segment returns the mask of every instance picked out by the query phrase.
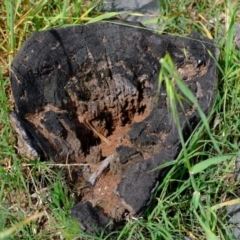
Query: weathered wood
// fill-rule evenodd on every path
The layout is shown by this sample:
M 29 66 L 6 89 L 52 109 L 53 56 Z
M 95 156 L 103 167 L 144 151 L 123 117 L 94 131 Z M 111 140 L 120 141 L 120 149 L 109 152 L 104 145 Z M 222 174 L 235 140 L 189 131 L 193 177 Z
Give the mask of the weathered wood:
M 11 83 L 17 114 L 24 123 L 25 130 L 34 143 L 30 146 L 38 146 L 39 154 L 46 158 L 51 157 L 57 162 L 74 161 L 87 161 L 91 149 L 97 149 L 96 156 L 101 157 L 99 148 L 90 148 L 101 144 L 101 140 L 108 143 L 110 149 L 113 143 L 109 139 L 117 129 L 130 125 L 129 130 L 124 141 L 128 143 L 129 147 L 124 148 L 117 159 L 110 163 L 110 170 L 115 174 L 121 174 L 121 181 L 111 188 L 120 216 L 110 216 L 116 219 L 124 219 L 124 211 L 129 212 L 131 216 L 139 216 L 151 200 L 153 192 L 165 174 L 166 170 L 150 171 L 166 161 L 176 158 L 181 148 L 178 134 L 168 107 L 165 86 L 158 92 L 158 77 L 160 69 L 159 60 L 164 57 L 166 53 L 170 54 L 179 73 L 197 98 L 202 109 L 206 114 L 210 111 L 215 95 L 217 82 L 216 73 L 216 67 L 208 52 L 217 57 L 215 42 L 195 33 L 186 38 L 179 38 L 171 36 L 155 34 L 139 25 L 124 25 L 120 22 L 113 23 L 100 23 L 83 26 L 78 26 L 55 29 L 35 33 L 27 40 L 14 59 L 11 66 Z M 184 110 L 179 107 L 178 111 L 184 137 L 187 139 L 192 131 L 200 120 L 199 116 L 194 106 L 183 101 Z M 135 122 L 135 117 L 145 116 L 141 121 Z M 94 177 L 99 169 L 95 166 L 96 173 L 93 168 L 91 173 Z M 122 165 L 121 172 L 115 169 Z M 89 194 L 83 192 L 83 196 L 87 198 Z M 121 153 L 126 157 L 121 161 Z M 77 208 L 72 211 L 74 217 Z M 131 158 L 136 153 L 130 162 L 126 158 Z M 109 215 L 111 211 L 105 208 Z M 111 201 L 110 197 L 105 201 Z

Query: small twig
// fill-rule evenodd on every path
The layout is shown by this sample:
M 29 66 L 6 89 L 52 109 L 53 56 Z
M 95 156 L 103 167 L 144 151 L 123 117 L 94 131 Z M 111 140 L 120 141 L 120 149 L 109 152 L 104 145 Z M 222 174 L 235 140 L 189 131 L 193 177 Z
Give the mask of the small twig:
M 68 167 L 68 171 L 70 178 L 71 182 L 72 181 L 72 177 L 70 168 L 68 164 L 68 161 L 69 153 L 67 153 L 66 164 Z
M 44 163 L 44 165 L 51 166 L 62 167 L 77 166 L 88 166 L 89 164 L 76 163 L 70 164 L 71 163 L 66 164 L 62 164 L 52 163 L 53 164 L 49 163 Z M 20 165 L 23 167 L 35 166 L 37 164 L 24 164 L 26 163 Z
M 105 142 L 109 145 L 110 145 L 110 141 L 104 136 L 95 129 L 88 120 L 80 116 L 78 116 L 79 121 L 84 124 L 86 124 L 84 125 L 95 133 L 93 134 L 96 134 L 101 140 Z
M 115 158 L 115 154 L 114 154 L 112 155 L 111 155 L 102 161 L 101 163 L 93 174 L 89 177 L 88 181 L 91 185 L 95 185 L 96 182 L 107 168 L 109 167 L 111 161 Z
M 72 166 L 89 166 L 89 164 L 76 163 L 74 164 L 63 164 L 51 163 L 53 164 L 49 163 L 44 163 L 44 166 L 57 167 L 68 167 L 68 168 Z M 36 164 L 23 163 L 19 165 L 21 166 L 19 167 L 27 167 L 36 166 Z M 6 167 L 2 167 L 6 170 L 8 170 L 12 168 L 12 166 L 8 166 Z
M 0 239 L 5 239 L 11 235 L 16 231 L 17 231 L 31 222 L 38 219 L 44 217 L 42 216 L 46 215 L 46 211 L 42 211 L 44 212 L 37 213 L 16 224 L 5 230 L 1 232 L 0 233 Z

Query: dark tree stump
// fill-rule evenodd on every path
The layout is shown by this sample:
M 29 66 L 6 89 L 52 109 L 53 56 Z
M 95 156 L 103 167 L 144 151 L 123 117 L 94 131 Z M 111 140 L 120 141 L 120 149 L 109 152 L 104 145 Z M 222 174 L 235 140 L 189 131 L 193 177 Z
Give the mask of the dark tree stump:
M 117 21 L 113 23 L 100 23 L 83 26 L 68 27 L 39 32 L 32 35 L 22 47 L 14 59 L 11 66 L 11 84 L 18 116 L 13 114 L 11 118 L 18 119 L 23 130 L 32 142 L 32 146 L 42 158 L 52 158 L 57 162 L 85 163 L 90 165 L 74 169 L 76 177 L 74 184 L 83 183 L 80 187 L 76 188 L 82 199 L 77 208 L 73 208 L 72 215 L 77 217 L 84 226 L 85 230 L 92 233 L 91 222 L 98 228 L 102 229 L 109 219 L 113 219 L 117 222 L 123 220 L 126 213 L 131 216 L 139 216 L 150 202 L 153 192 L 166 173 L 166 169 L 153 171 L 158 165 L 176 157 L 181 149 L 179 137 L 167 104 L 166 92 L 164 85 L 158 93 L 158 77 L 160 69 L 159 60 L 164 57 L 166 53 L 170 54 L 178 71 L 198 100 L 200 105 L 206 114 L 210 111 L 214 99 L 217 82 L 215 61 L 209 56 L 209 51 L 217 59 L 217 50 L 214 42 L 195 33 L 186 38 L 180 38 L 164 35 L 158 35 L 136 24 L 126 26 Z M 184 102 L 184 111 L 179 107 L 179 115 L 184 136 L 187 139 L 194 128 L 200 120 L 199 115 L 191 104 Z M 101 177 L 94 186 L 88 187 L 89 178 L 104 158 L 111 156 L 110 170 Z M 99 202 L 97 211 L 85 202 L 95 200 Z M 79 217 L 83 208 L 85 216 L 89 209 L 89 217 L 85 218 Z M 96 222 L 95 215 L 100 219 L 104 219 L 103 225 Z M 105 212 L 108 216 L 99 213 L 99 209 Z

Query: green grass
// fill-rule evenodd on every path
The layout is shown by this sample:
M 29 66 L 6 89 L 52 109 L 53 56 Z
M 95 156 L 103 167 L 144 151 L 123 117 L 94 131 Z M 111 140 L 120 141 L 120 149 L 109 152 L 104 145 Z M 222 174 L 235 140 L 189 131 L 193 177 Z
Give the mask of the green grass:
M 155 194 L 153 202 L 142 217 L 129 220 L 123 228 L 104 237 L 100 232 L 98 237 L 89 236 L 81 232 L 77 223 L 70 219 L 69 212 L 74 200 L 60 172 L 65 170 L 59 167 L 38 161 L 21 158 L 17 155 L 16 137 L 9 124 L 8 113 L 13 106 L 9 81 L 9 65 L 12 59 L 23 43 L 33 32 L 51 28 L 97 21 L 117 15 L 111 12 L 99 17 L 100 13 L 91 11 L 100 1 L 80 1 L 76 0 L 66 1 L 50 0 L 29 1 L 9 1 L 5 0 L 0 6 L 1 17 L 0 22 L 0 110 L 0 220 L 0 239 L 67 239 L 177 239 L 184 235 L 197 239 L 232 239 L 227 220 L 225 205 L 234 204 L 230 200 L 238 197 L 239 182 L 234 180 L 234 163 L 239 151 L 240 121 L 240 66 L 239 62 L 240 52 L 233 44 L 234 24 L 240 21 L 238 1 L 220 1 L 206 0 L 193 2 L 186 0 L 181 2 L 173 0 L 169 1 L 163 0 L 159 16 L 144 23 L 156 22 L 160 23 L 159 32 L 177 35 L 187 35 L 194 29 L 205 35 L 216 39 L 219 50 L 218 68 L 219 72 L 219 84 L 216 100 L 211 114 L 207 117 L 202 114 L 203 124 L 199 125 L 186 143 L 182 140 L 183 149 L 177 159 L 169 163 L 171 169 Z M 195 101 L 188 92 L 188 90 L 174 74 L 174 68 L 168 58 L 160 63 L 171 71 L 163 71 L 164 81 L 173 79 L 183 93 L 190 97 L 189 101 Z M 169 92 L 175 100 L 171 104 L 171 109 L 177 123 L 178 117 L 175 106 L 177 98 L 171 90 L 171 81 L 169 81 Z M 44 215 L 39 218 L 39 213 Z

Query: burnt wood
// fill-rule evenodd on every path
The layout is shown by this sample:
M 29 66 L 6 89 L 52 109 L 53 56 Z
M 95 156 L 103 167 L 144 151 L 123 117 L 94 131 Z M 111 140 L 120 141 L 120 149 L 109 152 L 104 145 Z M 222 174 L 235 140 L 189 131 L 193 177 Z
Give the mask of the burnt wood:
M 120 217 L 112 215 L 107 217 L 95 209 L 89 202 L 82 202 L 72 209 L 72 215 L 78 218 L 86 231 L 93 233 L 92 223 L 101 229 L 112 219 L 124 219 L 124 211 L 133 216 L 139 216 L 150 202 L 154 191 L 164 176 L 167 170 L 150 171 L 160 164 L 176 158 L 181 148 L 178 133 L 168 107 L 165 86 L 158 92 L 158 78 L 160 70 L 159 60 L 164 57 L 166 53 L 170 54 L 179 73 L 196 97 L 203 111 L 208 115 L 215 97 L 217 83 L 216 66 L 209 52 L 217 59 L 217 50 L 214 42 L 194 32 L 186 38 L 156 34 L 138 24 L 122 23 L 117 21 L 110 23 L 100 23 L 54 29 L 34 33 L 24 44 L 14 59 L 11 65 L 11 83 L 16 112 L 38 152 L 44 158 L 52 158 L 57 162 L 65 162 L 67 157 L 72 162 L 84 161 L 91 152 L 90 146 L 96 146 L 109 137 L 118 128 L 127 124 L 131 125 L 128 132 L 128 138 L 130 146 L 119 146 L 114 163 L 121 167 L 121 180 L 113 193 L 124 210 L 119 212 Z M 187 102 L 183 102 L 184 110 L 179 107 L 179 116 L 184 136 L 186 140 L 200 120 L 199 116 L 194 107 Z M 146 118 L 139 122 L 134 122 L 134 117 L 146 114 Z M 102 158 L 100 149 L 96 154 L 97 159 Z M 117 168 L 111 165 L 109 170 Z M 99 219 L 105 219 L 100 225 Z M 78 211 L 83 211 L 85 218 Z M 144 158 L 145 153 L 151 157 Z

